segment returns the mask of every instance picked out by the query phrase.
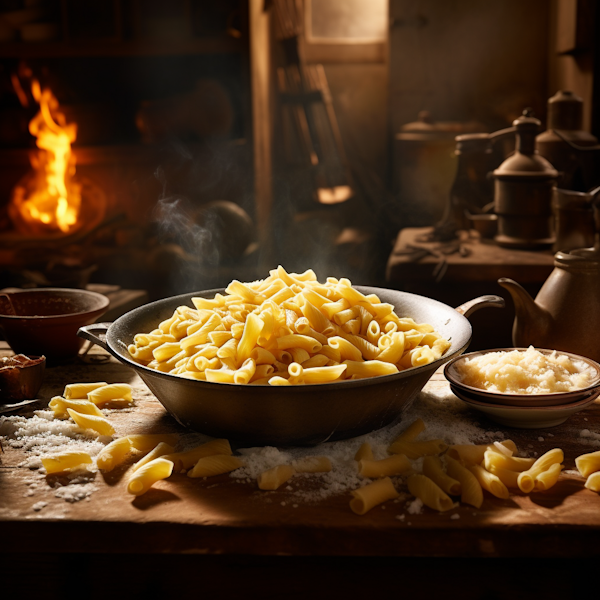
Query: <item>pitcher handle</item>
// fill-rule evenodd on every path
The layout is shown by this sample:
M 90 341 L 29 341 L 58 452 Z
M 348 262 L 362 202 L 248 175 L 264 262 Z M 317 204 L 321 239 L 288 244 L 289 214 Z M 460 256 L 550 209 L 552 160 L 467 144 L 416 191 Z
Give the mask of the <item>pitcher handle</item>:
M 104 322 L 100 323 L 95 323 L 88 325 L 79 328 L 77 335 L 101 347 L 105 350 L 112 354 L 110 349 L 106 340 L 106 334 L 109 328 L 113 324 L 110 322 Z
M 466 302 L 454 309 L 459 313 L 468 318 L 472 314 L 476 311 L 482 308 L 494 307 L 495 308 L 505 308 L 505 299 L 496 295 L 484 295 Z

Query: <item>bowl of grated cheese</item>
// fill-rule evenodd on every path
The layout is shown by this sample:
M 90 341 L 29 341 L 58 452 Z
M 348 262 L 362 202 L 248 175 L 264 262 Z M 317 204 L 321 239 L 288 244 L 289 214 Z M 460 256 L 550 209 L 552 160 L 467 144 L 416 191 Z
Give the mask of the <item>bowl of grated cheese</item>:
M 540 407 L 561 406 L 600 396 L 600 364 L 588 358 L 572 353 L 547 349 L 530 348 L 509 348 L 485 350 L 461 355 L 452 360 L 445 366 L 444 373 L 450 384 L 452 391 L 463 400 L 494 405 L 522 407 Z

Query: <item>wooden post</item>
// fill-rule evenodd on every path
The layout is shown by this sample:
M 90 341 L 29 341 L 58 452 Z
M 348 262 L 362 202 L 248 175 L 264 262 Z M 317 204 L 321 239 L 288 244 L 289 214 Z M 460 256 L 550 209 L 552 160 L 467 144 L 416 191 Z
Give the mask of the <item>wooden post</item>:
M 254 166 L 255 216 L 261 255 L 261 266 L 274 267 L 270 264 L 272 251 L 271 213 L 273 198 L 272 173 L 272 151 L 273 113 L 271 41 L 271 19 L 270 10 L 265 9 L 265 0 L 249 0 L 250 50 L 250 61 Z

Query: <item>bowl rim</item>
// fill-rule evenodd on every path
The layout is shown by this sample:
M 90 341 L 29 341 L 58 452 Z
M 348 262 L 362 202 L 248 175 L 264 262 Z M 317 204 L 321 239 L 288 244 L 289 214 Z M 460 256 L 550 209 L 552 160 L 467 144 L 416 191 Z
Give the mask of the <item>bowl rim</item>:
M 588 390 L 588 394 L 582 398 L 566 404 L 530 406 L 499 404 L 486 402 L 469 397 L 463 392 L 464 396 L 454 390 L 452 391 L 459 399 L 467 404 L 478 408 L 494 410 L 505 410 L 518 412 L 521 411 L 540 411 L 545 412 L 560 411 L 580 408 L 595 401 L 600 395 L 600 390 Z
M 77 295 L 81 295 L 96 299 L 99 304 L 95 308 L 77 312 L 69 313 L 62 313 L 51 315 L 12 315 L 0 313 L 0 319 L 17 320 L 43 320 L 67 318 L 72 318 L 77 316 L 90 315 L 104 311 L 108 308 L 110 301 L 104 294 L 88 290 L 76 288 L 54 288 L 49 287 L 45 288 L 41 288 L 21 289 L 2 293 L 6 295 L 15 295 L 24 293 L 57 292 L 73 296 Z
M 450 384 L 463 391 L 480 396 L 490 398 L 510 398 L 516 400 L 531 400 L 532 398 L 541 403 L 545 398 L 550 399 L 555 399 L 562 395 L 582 395 L 595 389 L 600 387 L 600 364 L 592 359 L 581 355 L 566 351 L 535 347 L 533 348 L 543 354 L 550 354 L 555 351 L 558 354 L 563 354 L 574 360 L 583 362 L 595 369 L 596 373 L 596 377 L 591 384 L 584 388 L 568 391 L 556 392 L 552 392 L 541 394 L 528 394 L 508 393 L 491 391 L 467 385 L 463 383 L 453 375 L 452 370 L 455 364 L 460 360 L 470 358 L 495 352 L 526 351 L 529 347 L 506 347 L 481 350 L 463 354 L 455 357 L 448 361 L 444 367 L 444 375 Z M 504 406 L 515 406 L 513 405 L 501 404 Z

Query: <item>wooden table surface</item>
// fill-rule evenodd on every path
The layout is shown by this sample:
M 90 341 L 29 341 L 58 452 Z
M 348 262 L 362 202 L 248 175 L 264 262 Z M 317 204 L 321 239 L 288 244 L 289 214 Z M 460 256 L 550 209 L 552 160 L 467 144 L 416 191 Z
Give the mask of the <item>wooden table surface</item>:
M 108 473 L 96 472 L 91 479 L 97 488 L 89 499 L 71 504 L 55 496 L 55 480 L 48 475 L 32 497 L 26 495 L 32 471 L 20 465 L 27 453 L 5 443 L 0 466 L 0 526 L 4 539 L 11 539 L 11 550 L 15 552 L 72 552 L 175 553 L 312 556 L 454 556 L 473 557 L 490 556 L 587 557 L 600 555 L 600 496 L 584 488 L 582 479 L 573 473 L 563 474 L 558 484 L 545 493 L 515 494 L 503 501 L 486 493 L 484 505 L 476 510 L 464 504 L 442 515 L 426 508 L 419 514 L 407 514 L 405 504 L 389 502 L 359 517 L 349 509 L 349 492 L 317 502 L 301 502 L 285 488 L 272 492 L 259 491 L 255 481 L 241 482 L 226 475 L 204 480 L 177 474 L 161 482 L 144 495 L 136 498 L 125 492 L 127 473 L 132 461 Z M 78 362 L 49 368 L 39 401 L 19 414 L 28 415 L 33 408 L 42 408 L 53 395 L 61 393 L 65 384 L 78 381 L 130 382 L 134 387 L 135 408 L 129 412 L 113 412 L 110 417 L 118 436 L 127 433 L 182 431 L 132 370 L 111 359 L 107 362 L 86 364 Z M 600 403 L 571 417 L 564 425 L 546 430 L 507 429 L 465 412 L 465 418 L 473 418 L 490 431 L 502 431 L 524 449 L 530 444 L 539 454 L 557 446 L 565 449 L 565 470 L 573 470 L 575 456 L 598 449 L 583 443 L 578 434 L 583 429 L 600 432 Z M 426 386 L 426 390 L 440 389 L 448 384 L 439 371 Z M 37 513 L 31 507 L 42 500 L 49 504 Z M 95 540 L 91 548 L 84 540 Z

